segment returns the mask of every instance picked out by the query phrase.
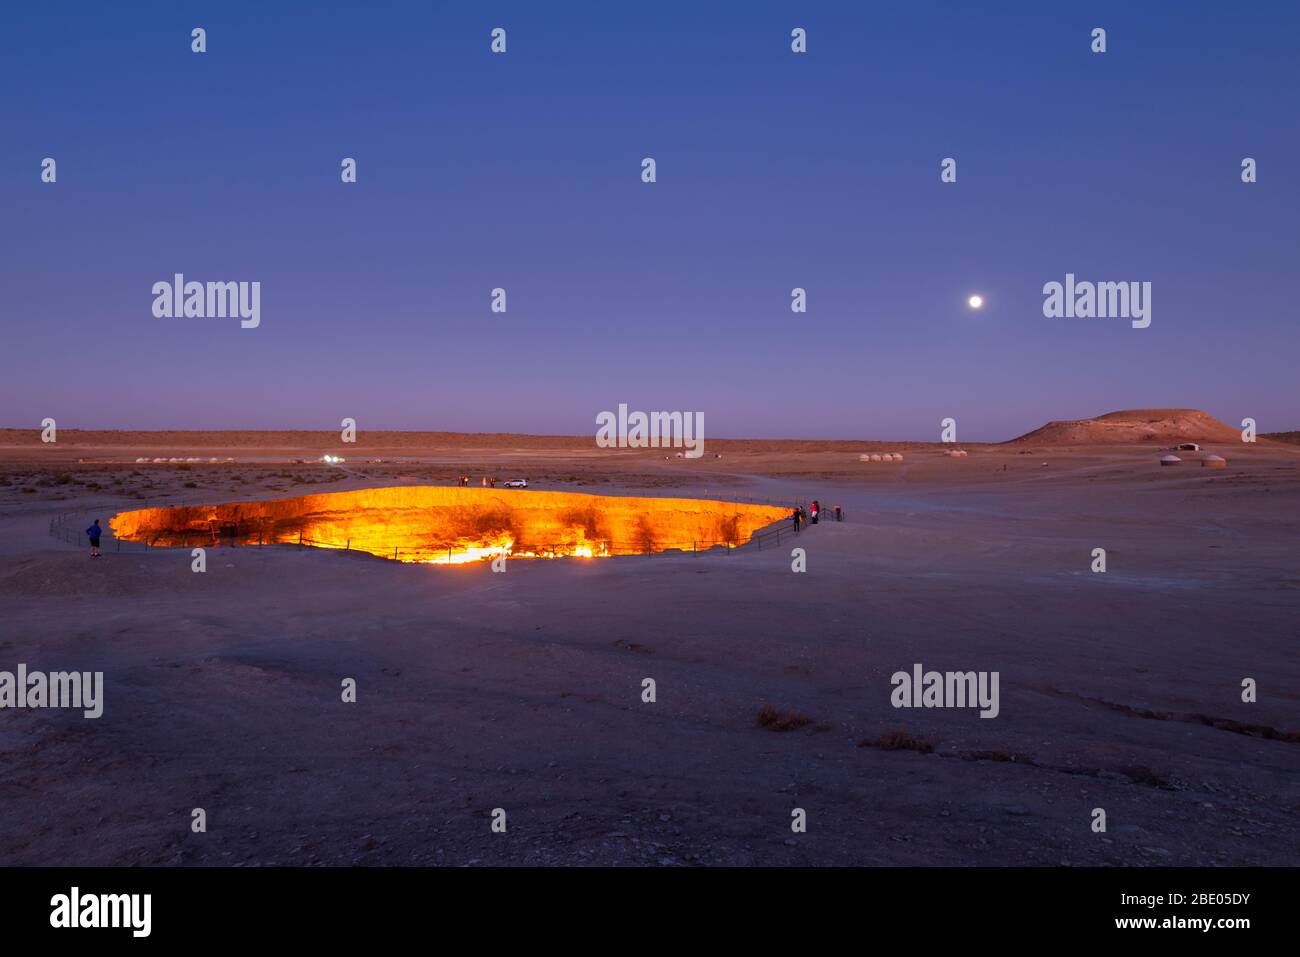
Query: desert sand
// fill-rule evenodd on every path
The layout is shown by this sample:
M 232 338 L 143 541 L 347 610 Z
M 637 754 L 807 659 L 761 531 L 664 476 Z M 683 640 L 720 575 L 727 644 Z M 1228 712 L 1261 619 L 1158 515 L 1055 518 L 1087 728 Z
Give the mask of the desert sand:
M 45 448 L 27 431 L 0 433 L 0 668 L 103 670 L 107 693 L 102 719 L 59 710 L 4 712 L 0 861 L 9 864 L 573 864 L 1296 865 L 1300 855 L 1300 661 L 1294 648 L 1300 608 L 1300 449 L 1277 443 L 1208 442 L 1228 468 L 1160 468 L 1158 444 L 1060 444 L 1060 435 L 968 448 L 965 459 L 924 443 L 709 442 L 703 460 L 666 459 L 661 451 L 593 450 L 590 438 L 373 434 L 338 466 L 291 463 L 339 450 L 335 433 L 65 434 Z M 123 508 L 220 502 L 383 486 L 452 485 L 459 474 L 527 475 L 538 490 L 842 504 L 847 521 L 815 525 L 777 547 L 600 559 L 514 560 L 499 574 L 485 563 L 439 568 L 295 546 L 210 549 L 206 574 L 193 574 L 188 550 L 108 553 L 101 559 L 49 535 L 49 522 L 64 513 L 74 530 Z M 892 708 L 890 675 L 917 662 L 927 669 L 999 671 L 1001 712 Z M 135 464 L 135 458 L 229 456 L 235 463 Z M 903 463 L 860 463 L 868 450 L 905 451 Z M 206 809 L 208 833 L 190 832 L 193 808 Z M 807 810 L 807 834 L 790 832 L 794 807 Z M 1241 702 L 1244 677 L 1258 681 L 1259 702 Z M 342 679 L 357 680 L 357 703 L 340 701 Z M 794 546 L 807 551 L 807 573 L 790 571 Z M 508 832 L 491 833 L 490 813 L 505 808 Z M 1093 808 L 1107 810 L 1107 833 L 1090 830 Z M 1090 572 L 1095 547 L 1107 549 L 1107 572 Z M 656 680 L 657 702 L 641 702 L 644 678 Z

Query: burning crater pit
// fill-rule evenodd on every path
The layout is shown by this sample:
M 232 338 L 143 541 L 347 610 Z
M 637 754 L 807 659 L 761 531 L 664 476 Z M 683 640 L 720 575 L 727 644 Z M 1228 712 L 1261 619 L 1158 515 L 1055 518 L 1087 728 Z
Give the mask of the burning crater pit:
M 296 544 L 356 550 L 406 562 L 457 564 L 489 559 L 503 553 L 512 557 L 604 557 L 679 549 L 687 551 L 745 544 L 755 531 L 788 515 L 778 507 L 692 499 L 601 496 L 573 493 L 417 486 L 334 492 L 274 500 L 133 510 L 117 514 L 109 521 L 115 538 L 164 546 Z

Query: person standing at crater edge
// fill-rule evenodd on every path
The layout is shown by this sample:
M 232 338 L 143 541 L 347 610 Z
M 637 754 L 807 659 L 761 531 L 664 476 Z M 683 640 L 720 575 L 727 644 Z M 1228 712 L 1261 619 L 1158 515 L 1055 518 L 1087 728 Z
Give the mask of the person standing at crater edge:
M 91 554 L 92 558 L 101 556 L 100 547 L 100 542 L 102 531 L 99 519 L 95 519 L 92 525 L 86 529 L 85 533 L 89 539 Z

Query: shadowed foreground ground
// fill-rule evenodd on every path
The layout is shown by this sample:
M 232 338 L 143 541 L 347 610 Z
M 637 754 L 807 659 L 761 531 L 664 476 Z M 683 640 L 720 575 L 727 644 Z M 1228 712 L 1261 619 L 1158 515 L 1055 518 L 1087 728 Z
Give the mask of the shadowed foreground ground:
M 1300 582 L 1295 556 L 1300 455 L 1272 449 L 1235 457 L 1231 470 L 1159 470 L 1146 450 L 1053 454 L 1049 469 L 1012 452 L 980 451 L 959 462 L 919 451 L 896 469 L 838 484 L 801 475 L 806 463 L 724 472 L 642 461 L 642 476 L 610 471 L 607 491 L 815 496 L 845 505 L 850 520 L 806 531 L 807 574 L 792 574 L 789 547 L 725 554 L 511 562 L 503 575 L 484 566 L 431 568 L 294 548 L 210 550 L 206 575 L 192 574 L 187 553 L 111 554 L 97 562 L 45 534 L 50 515 L 108 495 L 135 508 L 134 479 L 91 491 L 73 482 L 0 498 L 0 668 L 104 670 L 107 702 L 100 721 L 61 711 L 0 711 L 0 864 L 635 864 L 1300 864 L 1300 664 L 1294 651 Z M 892 709 L 889 676 L 918 662 L 937 670 L 999 670 L 1002 713 L 987 721 L 972 711 Z M 151 470 L 147 504 L 229 500 L 229 490 L 205 474 Z M 763 704 L 806 714 L 811 724 L 782 733 L 755 725 Z M 893 728 L 933 747 L 933 753 L 857 746 Z M 315 491 L 381 484 L 361 471 L 329 474 Z M 208 834 L 189 833 L 191 808 L 207 810 Z M 1108 548 L 1108 573 L 1090 573 L 1091 549 Z M 1259 703 L 1240 702 L 1241 678 L 1258 680 Z M 342 678 L 358 680 L 358 703 L 340 703 Z M 807 809 L 808 833 L 790 832 L 791 808 Z M 507 810 L 507 834 L 489 832 L 493 807 Z M 642 678 L 656 679 L 658 703 L 641 703 Z M 1107 834 L 1089 830 L 1095 807 L 1108 813 Z M 576 459 L 564 466 L 589 478 L 599 469 Z

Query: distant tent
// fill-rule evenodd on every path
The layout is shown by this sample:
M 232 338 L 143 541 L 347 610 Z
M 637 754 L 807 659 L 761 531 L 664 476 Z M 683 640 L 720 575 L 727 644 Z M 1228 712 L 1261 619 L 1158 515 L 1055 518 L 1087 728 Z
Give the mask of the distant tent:
M 873 453 L 870 457 L 870 461 L 874 462 L 878 462 L 883 460 L 881 455 L 878 453 Z
M 1189 443 L 1178 444 L 1177 450 L 1182 451 L 1200 451 L 1201 447 L 1196 443 Z
M 1227 462 L 1225 458 L 1217 455 L 1209 455 L 1201 460 L 1202 467 L 1221 468 L 1226 467 Z
M 1161 466 L 1175 466 L 1181 464 L 1182 461 L 1179 457 L 1169 454 L 1162 457 L 1160 461 Z

